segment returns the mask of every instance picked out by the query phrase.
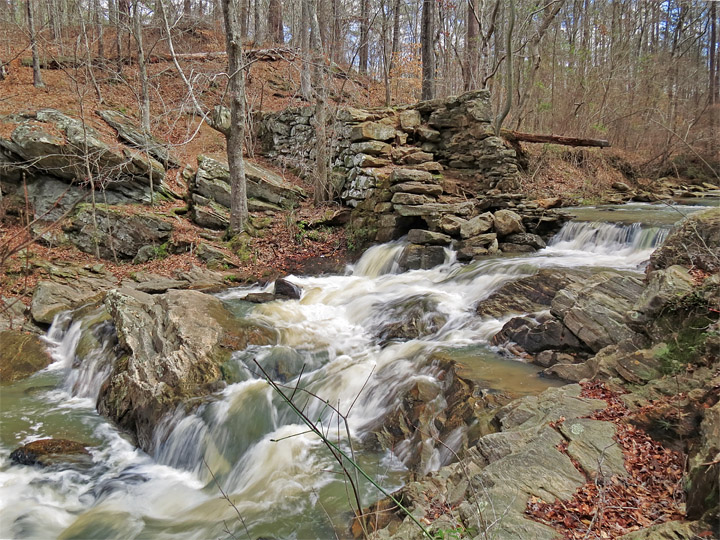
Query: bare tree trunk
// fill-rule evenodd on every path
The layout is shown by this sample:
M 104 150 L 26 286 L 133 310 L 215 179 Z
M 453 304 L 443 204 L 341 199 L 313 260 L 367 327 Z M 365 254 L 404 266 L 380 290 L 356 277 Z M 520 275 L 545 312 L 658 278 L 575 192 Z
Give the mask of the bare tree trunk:
M 301 25 L 300 34 L 302 58 L 301 71 L 301 94 L 304 99 L 308 101 L 312 99 L 311 76 L 310 69 L 310 37 L 309 33 L 310 15 L 310 11 L 309 0 L 301 0 Z
M 433 99 L 435 92 L 435 58 L 433 42 L 434 34 L 434 4 L 433 0 L 423 0 L 423 4 L 421 24 L 421 34 L 420 38 L 421 46 L 422 68 L 422 84 L 421 99 L 426 100 Z
M 284 35 L 282 9 L 282 5 L 280 0 L 270 0 L 268 10 L 268 31 L 271 42 L 279 44 L 283 44 L 285 40 Z
M 497 116 L 495 120 L 495 134 L 499 136 L 503 121 L 507 116 L 512 105 L 513 87 L 513 73 L 512 62 L 513 58 L 512 51 L 512 38 L 515 20 L 515 0 L 509 0 L 509 6 L 508 25 L 506 37 L 506 56 L 505 60 L 506 64 L 506 102 L 504 108 Z
M 243 39 L 247 38 L 248 34 L 249 4 L 249 0 L 240 0 L 240 34 Z
M 391 55 L 390 61 L 391 65 L 390 69 L 392 72 L 392 69 L 399 53 L 400 25 L 400 14 L 401 0 L 395 0 L 393 8 L 393 31 Z
M 366 74 L 368 70 L 369 50 L 369 13 L 370 11 L 369 0 L 361 0 L 360 38 L 359 49 L 359 72 L 362 74 Z
M 466 92 L 477 86 L 478 52 L 479 16 L 477 12 L 478 0 L 467 0 L 466 43 L 465 65 L 463 87 Z
M 332 196 L 328 173 L 328 163 L 329 159 L 327 129 L 327 109 L 326 86 L 322 44 L 318 16 L 318 0 L 309 0 L 311 3 L 308 15 L 310 20 L 313 58 L 314 63 L 313 70 L 313 80 L 316 100 L 315 121 L 316 149 L 316 161 L 314 185 L 314 200 L 316 204 L 330 200 Z
M 388 35 L 389 25 L 387 9 L 385 0 L 381 0 L 380 6 L 382 15 L 381 24 L 381 35 L 382 57 L 383 80 L 385 91 L 385 105 L 389 106 L 391 101 L 390 80 L 390 71 L 392 62 L 391 57 L 391 51 L 388 50 Z
M 104 47 L 104 25 L 103 25 L 101 8 L 99 0 L 93 0 L 94 21 L 96 30 L 97 41 L 98 39 L 97 50 L 98 58 L 101 63 L 104 63 L 105 54 Z
M 253 38 L 255 43 L 258 44 L 262 43 L 261 29 L 260 20 L 260 0 L 254 0 L 253 6 L 254 6 L 253 20 L 254 24 L 253 33 Z
M 339 0 L 332 0 L 332 35 L 331 56 L 335 63 L 339 63 L 343 56 L 343 46 L 340 21 L 341 15 L 341 8 Z
M 713 106 L 716 102 L 717 97 L 716 80 L 716 71 L 718 68 L 716 61 L 717 36 L 716 29 L 716 2 L 711 2 L 710 5 L 709 15 L 710 21 L 710 35 L 709 58 L 709 103 Z
M 36 88 L 40 88 L 45 86 L 42 80 L 40 68 L 40 62 L 37 43 L 37 39 L 34 21 L 33 4 L 32 0 L 26 0 L 28 26 L 30 34 L 30 38 L 33 64 L 33 83 Z
M 143 130 L 146 134 L 150 134 L 150 108 L 149 83 L 143 43 L 142 26 L 140 18 L 140 4 L 139 0 L 135 0 L 133 14 L 133 31 L 134 37 L 137 47 L 137 58 L 141 88 L 140 98 L 141 126 Z
M 231 196 L 230 234 L 236 234 L 242 232 L 248 217 L 246 182 L 243 153 L 245 110 L 245 81 L 243 67 L 243 55 L 237 4 L 234 0 L 222 0 L 222 6 L 225 26 L 226 46 L 228 57 L 229 96 L 231 115 L 231 123 L 229 132 L 226 136 L 228 162 L 230 176 Z

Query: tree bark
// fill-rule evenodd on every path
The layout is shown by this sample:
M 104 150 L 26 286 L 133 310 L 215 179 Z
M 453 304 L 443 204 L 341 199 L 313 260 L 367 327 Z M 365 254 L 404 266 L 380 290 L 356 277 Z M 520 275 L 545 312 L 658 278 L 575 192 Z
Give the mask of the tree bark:
M 512 106 L 513 88 L 513 69 L 512 38 L 515 21 L 515 0 L 509 0 L 509 6 L 508 25 L 506 37 L 506 56 L 505 60 L 506 64 L 506 100 L 504 108 L 497 116 L 495 120 L 495 134 L 499 135 L 504 119 L 506 118 Z
M 316 151 L 316 162 L 314 184 L 314 200 L 316 204 L 330 200 L 332 196 L 328 174 L 329 146 L 327 134 L 327 106 L 326 87 L 323 51 L 318 18 L 318 0 L 310 0 L 309 15 L 311 31 L 313 65 L 313 82 L 316 101 L 315 119 Z
M 150 135 L 150 107 L 149 84 L 143 41 L 142 28 L 140 17 L 140 4 L 139 0 L 135 0 L 133 15 L 133 32 L 137 47 L 137 58 L 141 88 L 140 97 L 141 127 L 146 134 Z
M 310 8 L 309 4 L 310 0 L 301 0 L 301 21 L 300 36 L 302 56 L 301 69 L 301 94 L 304 99 L 308 101 L 312 100 L 311 76 L 310 69 L 310 36 L 309 32 L 310 18 Z
M 270 0 L 268 10 L 268 32 L 272 43 L 283 44 L 285 42 L 283 24 L 282 5 L 280 0 Z
M 367 74 L 368 69 L 369 51 L 369 18 L 370 4 L 369 0 L 361 0 L 360 38 L 359 49 L 359 72 L 362 74 Z
M 433 42 L 434 36 L 434 0 L 423 0 L 423 5 L 421 23 L 421 33 L 420 37 L 421 45 L 422 69 L 422 79 L 421 100 L 429 100 L 434 98 L 435 90 L 435 58 Z
M 32 0 L 26 0 L 28 26 L 30 34 L 31 47 L 33 63 L 33 83 L 36 88 L 40 88 L 45 86 L 42 79 L 40 68 L 40 62 L 37 43 L 37 37 L 35 29 L 33 8 L 33 4 Z
M 467 0 L 466 44 L 465 65 L 463 86 L 465 91 L 470 90 L 477 86 L 478 53 L 479 16 L 477 12 L 477 0 Z
M 709 58 L 709 101 L 710 105 L 714 105 L 717 101 L 716 76 L 716 71 L 718 68 L 716 61 L 717 36 L 716 29 L 716 2 L 711 2 L 710 5 L 709 15 L 710 21 L 710 35 Z
M 242 232 L 248 216 L 246 181 L 243 154 L 243 148 L 245 125 L 245 83 L 243 67 L 243 54 L 237 5 L 235 0 L 222 0 L 222 7 L 223 11 L 228 59 L 228 73 L 229 81 L 228 92 L 231 114 L 231 123 L 229 132 L 226 136 L 228 164 L 230 177 L 231 194 L 230 234 L 236 234 Z

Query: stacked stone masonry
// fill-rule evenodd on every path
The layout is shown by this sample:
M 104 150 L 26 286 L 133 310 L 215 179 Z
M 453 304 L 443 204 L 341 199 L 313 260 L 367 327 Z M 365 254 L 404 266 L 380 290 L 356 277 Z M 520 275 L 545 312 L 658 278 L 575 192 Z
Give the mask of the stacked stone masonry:
M 520 185 L 517 152 L 492 132 L 490 96 L 488 91 L 475 91 L 444 100 L 427 101 L 405 107 L 362 110 L 349 107 L 338 111 L 331 129 L 331 160 L 333 189 L 341 201 L 354 209 L 351 227 L 366 241 L 386 242 L 416 230 L 441 235 L 428 237 L 415 233 L 405 261 L 408 267 L 428 267 L 443 261 L 444 247 L 452 245 L 465 260 L 499 251 L 533 251 L 544 246 L 543 238 L 557 230 L 563 218 L 516 193 Z M 311 176 L 315 166 L 315 137 L 314 106 L 263 115 L 256 122 L 261 150 L 268 158 L 305 176 Z

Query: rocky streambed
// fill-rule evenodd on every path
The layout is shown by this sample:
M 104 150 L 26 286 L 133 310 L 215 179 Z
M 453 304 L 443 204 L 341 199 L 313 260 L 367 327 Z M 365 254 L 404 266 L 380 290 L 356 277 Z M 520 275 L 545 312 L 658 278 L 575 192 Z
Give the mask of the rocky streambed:
M 689 441 L 688 512 L 697 533 L 713 525 L 712 498 L 716 493 L 717 407 L 718 211 L 690 219 L 667 238 L 668 227 L 571 222 L 539 253 L 478 259 L 462 266 L 448 248 L 443 262 L 434 268 L 399 272 L 407 244 L 402 241 L 373 247 L 344 275 L 314 277 L 290 276 L 286 283 L 233 289 L 214 295 L 192 290 L 213 283 L 213 274 L 194 274 L 163 281 L 153 277 L 103 285 L 101 269 L 78 280 L 88 291 L 72 298 L 73 276 L 37 291 L 32 316 L 53 324 L 44 341 L 51 354 L 47 358 L 42 342 L 9 341 L 11 333 L 3 332 L 3 368 L 20 356 L 26 372 L 49 362 L 49 366 L 28 378 L 3 373 L 3 427 L 0 438 L 1 533 L 12 538 L 203 538 L 236 535 L 315 538 L 349 535 L 350 505 L 390 507 L 372 483 L 357 479 L 357 497 L 348 501 L 346 481 L 328 451 L 263 377 L 265 372 L 344 453 L 351 454 L 385 492 L 394 492 L 430 532 L 459 531 L 471 538 L 556 538 L 557 530 L 526 517 L 528 500 L 566 500 L 589 479 L 625 476 L 622 449 L 613 437 L 619 425 L 597 416 L 609 402 L 582 394 L 581 386 L 564 384 L 598 376 L 615 389 L 631 388 L 623 400 L 628 408 L 640 408 L 665 396 L 681 394 L 678 405 L 692 420 L 673 424 L 674 435 Z M 423 532 L 407 517 L 388 510 L 369 527 L 377 537 L 414 538 Z M 44 447 L 53 451 L 45 466 L 10 460 L 10 452 L 30 442 L 34 458 Z M 674 525 L 684 536 L 692 539 L 691 525 Z M 74 449 L 63 461 L 62 447 Z M 644 427 L 662 425 L 662 416 Z M 49 438 L 68 442 L 39 444 Z

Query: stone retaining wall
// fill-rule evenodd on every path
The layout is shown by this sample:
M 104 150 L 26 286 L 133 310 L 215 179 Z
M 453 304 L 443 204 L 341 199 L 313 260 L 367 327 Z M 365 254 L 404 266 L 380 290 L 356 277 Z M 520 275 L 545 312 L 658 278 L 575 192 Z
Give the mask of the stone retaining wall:
M 380 185 L 387 181 L 395 168 L 410 168 L 437 174 L 447 168 L 473 170 L 477 183 L 477 195 L 496 187 L 504 191 L 517 186 L 518 165 L 515 151 L 491 133 L 491 110 L 489 92 L 482 90 L 443 100 L 426 101 L 407 107 L 362 110 L 349 107 L 339 110 L 331 130 L 332 153 L 331 158 L 333 184 L 342 201 L 352 207 L 372 196 Z M 315 149 L 314 106 L 293 108 L 262 116 L 257 123 L 262 152 L 267 156 L 306 175 L 314 169 Z

